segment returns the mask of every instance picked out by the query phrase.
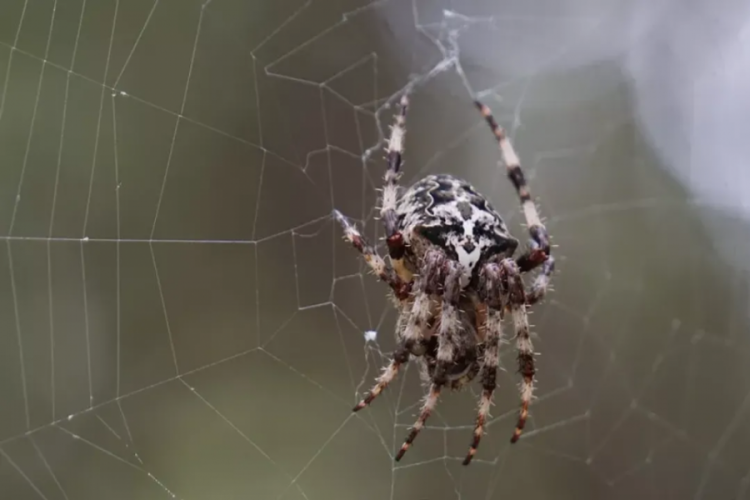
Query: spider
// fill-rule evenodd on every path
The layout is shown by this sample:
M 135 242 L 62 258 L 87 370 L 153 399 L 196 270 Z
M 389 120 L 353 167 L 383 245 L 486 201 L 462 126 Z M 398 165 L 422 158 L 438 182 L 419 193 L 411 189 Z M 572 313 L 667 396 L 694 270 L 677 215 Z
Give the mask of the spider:
M 472 441 L 463 464 L 468 465 L 476 454 L 489 415 L 499 362 L 499 347 L 503 340 L 502 322 L 507 311 L 511 316 L 515 335 L 520 386 L 520 411 L 511 444 L 519 439 L 527 420 L 536 370 L 526 307 L 538 302 L 545 295 L 555 266 L 548 234 L 532 199 L 517 155 L 504 130 L 497 124 L 488 107 L 478 101 L 473 101 L 496 137 L 507 174 L 519 197 L 531 239 L 527 250 L 514 259 L 519 242 L 509 233 L 505 223 L 489 202 L 468 183 L 450 175 L 429 175 L 402 192 L 399 184 L 404 146 L 408 96 L 405 92 L 386 148 L 388 161 L 380 213 L 383 222 L 390 263 L 384 260 L 346 217 L 335 209 L 333 214 L 343 228 L 345 239 L 357 249 L 377 276 L 390 286 L 399 315 L 396 325 L 397 348 L 373 388 L 354 408 L 354 413 L 368 406 L 394 379 L 402 367 L 413 357 L 419 359 L 424 382 L 429 388 L 419 415 L 395 458 L 398 462 L 410 447 L 434 409 L 443 388 L 460 389 L 479 375 L 482 389 Z M 521 274 L 541 269 L 530 288 L 526 289 Z

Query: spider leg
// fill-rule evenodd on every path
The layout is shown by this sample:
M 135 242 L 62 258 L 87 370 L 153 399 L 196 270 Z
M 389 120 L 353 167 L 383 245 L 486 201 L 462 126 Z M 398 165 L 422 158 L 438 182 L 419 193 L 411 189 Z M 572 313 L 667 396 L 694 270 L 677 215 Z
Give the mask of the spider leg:
M 519 159 L 504 129 L 498 125 L 492 114 L 490 109 L 479 101 L 475 101 L 476 106 L 488 124 L 497 139 L 502 158 L 507 170 L 507 176 L 515 188 L 520 200 L 531 239 L 528 250 L 515 261 L 521 273 L 525 273 L 542 266 L 541 272 L 537 277 L 529 292 L 527 298 L 529 305 L 538 302 L 544 295 L 555 267 L 555 262 L 551 252 L 550 236 L 542 223 L 536 206 L 532 200 Z
M 428 254 L 426 259 L 425 272 L 417 279 L 414 297 L 410 310 L 402 309 L 402 314 L 408 315 L 405 320 L 400 316 L 397 328 L 398 345 L 392 359 L 366 397 L 354 407 L 353 411 L 356 412 L 367 406 L 395 379 L 401 366 L 407 363 L 416 345 L 422 338 L 422 334 L 427 328 L 431 310 L 430 296 L 427 292 L 430 282 L 434 280 L 435 267 L 437 263 L 432 254 Z
M 402 301 L 408 298 L 410 291 L 410 283 L 403 281 L 390 265 L 389 265 L 379 256 L 375 250 L 360 233 L 355 226 L 342 214 L 338 210 L 334 210 L 333 215 L 341 225 L 345 234 L 345 239 L 351 243 L 362 255 L 365 261 L 378 277 L 390 286 L 397 298 Z
M 487 313 L 485 326 L 486 336 L 484 353 L 481 364 L 482 374 L 481 382 L 483 390 L 479 404 L 473 440 L 468 453 L 462 465 L 469 465 L 477 451 L 479 444 L 484 433 L 484 429 L 489 413 L 492 402 L 493 393 L 496 387 L 496 381 L 499 358 L 499 347 L 503 337 L 502 324 L 502 309 L 489 308 Z
M 549 288 L 549 284 L 551 280 L 551 275 L 554 270 L 554 259 L 550 256 L 548 260 L 542 265 L 542 270 L 536 277 L 529 290 L 525 292 L 527 305 L 532 305 L 539 302 L 546 294 Z
M 475 454 L 482 437 L 492 402 L 492 398 L 496 385 L 496 379 L 499 360 L 499 347 L 503 339 L 502 323 L 508 299 L 508 273 L 502 263 L 488 262 L 482 269 L 479 276 L 477 311 L 482 310 L 484 341 L 485 348 L 481 365 L 483 391 L 479 404 L 473 440 L 463 464 L 468 466 Z
M 456 261 L 450 260 L 444 260 L 442 264 L 445 277 L 440 322 L 438 333 L 437 365 L 433 377 L 429 392 L 426 398 L 419 416 L 396 456 L 395 460 L 399 462 L 423 428 L 437 403 L 442 387 L 448 382 L 447 375 L 447 366 L 454 358 L 456 343 L 452 336 L 457 334 L 461 326 L 458 308 L 461 290 L 459 282 L 461 271 Z M 438 277 L 428 271 L 421 276 L 430 281 Z
M 529 411 L 529 406 L 532 398 L 534 386 L 534 377 L 536 372 L 533 347 L 530 335 L 530 330 L 527 311 L 527 300 L 523 283 L 518 267 L 513 260 L 507 259 L 502 262 L 503 266 L 508 275 L 509 285 L 509 305 L 514 325 L 517 353 L 518 369 L 523 378 L 520 384 L 521 406 L 515 431 L 510 441 L 514 443 L 518 441 L 525 426 Z
M 399 112 L 395 117 L 395 122 L 391 127 L 391 134 L 386 148 L 388 165 L 384 178 L 383 198 L 380 212 L 385 228 L 385 235 L 391 261 L 396 272 L 404 281 L 411 281 L 412 273 L 406 268 L 403 261 L 406 247 L 402 233 L 397 230 L 397 206 L 399 186 L 398 182 L 401 176 L 401 169 L 404 147 L 406 114 L 408 109 L 408 96 L 404 93 L 399 104 Z
M 372 401 L 380 395 L 385 388 L 395 379 L 399 371 L 400 367 L 408 362 L 410 355 L 410 350 L 404 341 L 398 347 L 391 361 L 378 378 L 376 384 L 362 400 L 353 408 L 352 412 L 357 412 L 362 409 L 371 404 Z
M 442 386 L 438 384 L 433 383 L 428 394 L 425 399 L 419 416 L 399 451 L 395 457 L 395 461 L 400 461 L 422 429 L 426 421 L 429 417 L 436 406 Z
M 516 428 L 510 442 L 515 443 L 520 437 L 525 425 L 528 415 L 529 406 L 533 395 L 535 368 L 533 346 L 530 338 L 529 331 L 528 317 L 525 304 L 517 304 L 512 308 L 512 313 L 515 330 L 516 345 L 518 353 L 517 357 L 519 369 L 523 379 L 520 385 L 521 401 L 521 407 Z

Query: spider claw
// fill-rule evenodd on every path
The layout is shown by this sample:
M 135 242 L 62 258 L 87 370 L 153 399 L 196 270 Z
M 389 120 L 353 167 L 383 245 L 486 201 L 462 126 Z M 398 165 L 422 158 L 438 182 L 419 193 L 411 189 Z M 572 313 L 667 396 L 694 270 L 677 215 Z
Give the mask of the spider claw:
M 359 403 L 352 409 L 352 412 L 356 412 L 355 413 L 366 407 L 368 405 L 363 401 Z
M 378 393 L 374 392 L 367 393 L 369 394 L 357 404 L 351 411 L 355 413 L 361 410 L 366 407 L 377 397 Z

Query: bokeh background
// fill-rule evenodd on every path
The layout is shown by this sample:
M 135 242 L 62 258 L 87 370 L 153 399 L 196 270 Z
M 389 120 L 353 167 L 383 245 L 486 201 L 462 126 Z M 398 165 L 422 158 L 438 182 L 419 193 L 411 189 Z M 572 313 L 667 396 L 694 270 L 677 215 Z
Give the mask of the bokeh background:
M 0 13 L 0 496 L 14 500 L 131 499 L 407 500 L 478 499 L 750 499 L 750 344 L 748 340 L 748 140 L 747 6 L 737 2 L 530 1 L 348 0 L 3 0 Z M 480 96 L 510 132 L 554 239 L 559 264 L 554 293 L 533 312 L 539 368 L 537 397 L 524 439 L 510 447 L 518 402 L 513 345 L 506 345 L 492 423 L 471 467 L 459 465 L 470 443 L 478 389 L 445 395 L 426 429 L 400 464 L 392 459 L 415 417 L 423 391 L 411 369 L 368 410 L 353 415 L 350 408 L 369 387 L 392 348 L 395 316 L 382 284 L 369 274 L 330 216 L 333 207 L 354 218 L 373 242 L 383 237 L 375 209 L 384 168 L 383 151 L 394 103 L 407 88 L 411 93 L 404 185 L 428 173 L 447 172 L 466 178 L 486 194 L 525 240 L 517 199 L 503 174 L 495 141 L 470 102 Z

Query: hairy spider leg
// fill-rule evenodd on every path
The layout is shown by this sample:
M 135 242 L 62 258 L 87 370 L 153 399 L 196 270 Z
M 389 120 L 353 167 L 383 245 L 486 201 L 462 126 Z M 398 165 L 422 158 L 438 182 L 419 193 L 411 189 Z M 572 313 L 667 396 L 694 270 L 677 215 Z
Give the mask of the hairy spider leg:
M 343 228 L 345 234 L 344 239 L 353 245 L 362 255 L 365 261 L 368 265 L 379 278 L 390 286 L 397 298 L 402 301 L 407 299 L 409 295 L 411 285 L 401 279 L 391 266 L 384 261 L 350 221 L 338 210 L 334 210 L 333 215 Z
M 411 281 L 413 275 L 405 266 L 403 261 L 406 247 L 402 233 L 397 228 L 397 214 L 396 210 L 399 196 L 399 180 L 402 174 L 401 169 L 406 131 L 405 127 L 407 110 L 409 104 L 408 95 L 404 93 L 399 104 L 399 112 L 395 117 L 395 121 L 391 128 L 391 134 L 386 148 L 388 166 L 384 178 L 383 197 L 380 212 L 385 228 L 386 241 L 389 251 L 389 256 L 396 273 L 405 281 Z
M 502 324 L 509 297 L 508 282 L 508 272 L 502 262 L 488 262 L 482 269 L 478 286 L 479 298 L 485 310 L 483 327 L 485 348 L 481 363 L 481 372 L 482 394 L 479 402 L 473 438 L 469 451 L 462 464 L 469 465 L 476 454 L 480 442 L 484 434 L 492 402 L 493 395 L 497 385 L 497 372 L 499 365 L 499 353 L 500 345 L 504 342 Z M 507 262 L 514 263 L 509 258 Z
M 541 271 L 534 281 L 526 297 L 528 304 L 533 304 L 541 300 L 546 292 L 556 263 L 551 253 L 551 248 L 549 236 L 545 227 L 542 223 L 537 209 L 531 197 L 519 159 L 504 129 L 498 125 L 492 114 L 490 108 L 478 101 L 474 101 L 476 106 L 490 127 L 498 142 L 503 162 L 506 166 L 507 175 L 514 187 L 520 200 L 531 239 L 528 250 L 515 261 L 522 273 L 528 272 L 542 266 Z
M 517 357 L 519 373 L 522 375 L 523 379 L 520 385 L 521 401 L 521 407 L 515 431 L 510 441 L 513 443 L 517 442 L 521 435 L 526 423 L 529 411 L 529 406 L 533 395 L 535 368 L 533 346 L 530 338 L 529 331 L 528 316 L 526 310 L 526 304 L 517 304 L 513 307 L 512 314 L 515 330 L 516 346 L 518 353 Z
M 521 405 L 516 428 L 510 442 L 514 443 L 518 441 L 525 426 L 529 412 L 529 408 L 533 394 L 534 384 L 534 377 L 536 372 L 533 347 L 530 335 L 530 330 L 527 311 L 528 303 L 524 286 L 518 266 L 512 259 L 506 259 L 501 262 L 508 277 L 509 296 L 508 302 L 514 327 L 517 354 L 518 370 L 522 377 L 519 387 L 521 399 Z
M 436 405 L 442 388 L 447 382 L 447 366 L 453 361 L 455 353 L 455 342 L 452 337 L 458 333 L 461 327 L 458 309 L 461 291 L 460 283 L 461 269 L 458 262 L 446 258 L 441 265 L 445 268 L 443 275 L 445 276 L 440 323 L 438 330 L 438 341 L 437 364 L 432 380 L 429 392 L 426 397 L 419 416 L 394 460 L 400 461 L 421 431 Z
M 395 461 L 400 461 L 411 446 L 413 442 L 421 431 L 426 421 L 429 417 L 437 404 L 442 386 L 432 383 L 429 392 L 426 396 L 419 416 L 399 451 L 395 457 Z
M 427 327 L 427 321 L 430 315 L 430 297 L 428 293 L 429 282 L 434 279 L 436 268 L 439 263 L 433 257 L 433 253 L 426 255 L 425 271 L 417 280 L 415 284 L 415 297 L 411 304 L 411 309 L 405 322 L 397 324 L 397 332 L 398 344 L 391 360 L 377 380 L 376 384 L 369 392 L 352 410 L 356 412 L 371 404 L 396 377 L 401 366 L 408 362 L 414 345 L 421 340 L 423 330 Z
M 382 374 L 378 377 L 376 384 L 362 400 L 353 408 L 352 412 L 357 412 L 371 404 L 373 400 L 377 398 L 388 385 L 395 379 L 398 374 L 400 367 L 408 362 L 410 355 L 409 348 L 404 341 L 398 347 L 391 361 L 384 370 Z
M 462 465 L 469 465 L 476 453 L 482 437 L 492 404 L 492 398 L 497 384 L 496 380 L 499 361 L 499 347 L 503 340 L 503 332 L 502 328 L 503 310 L 491 307 L 487 311 L 485 327 L 486 335 L 484 354 L 481 363 L 481 382 L 483 391 L 479 403 L 473 439 L 468 453 L 464 460 Z

